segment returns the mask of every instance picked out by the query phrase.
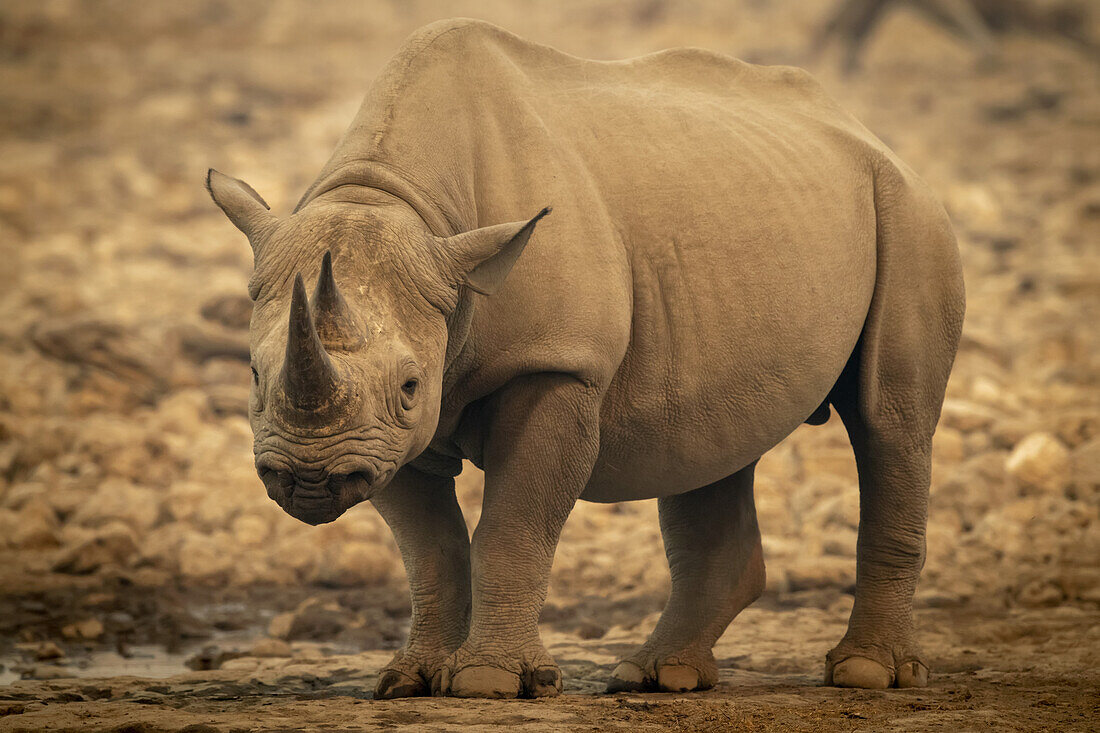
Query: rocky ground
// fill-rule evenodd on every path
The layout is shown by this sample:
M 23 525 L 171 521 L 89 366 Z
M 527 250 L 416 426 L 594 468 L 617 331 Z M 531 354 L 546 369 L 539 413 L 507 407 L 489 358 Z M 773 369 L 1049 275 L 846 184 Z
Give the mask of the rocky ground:
M 1034 33 L 1003 36 L 993 63 L 903 10 L 887 19 L 869 44 L 862 73 L 842 78 L 834 58 L 806 59 L 803 50 L 831 2 L 784 0 L 681 4 L 652 0 L 512 4 L 504 2 L 203 2 L 186 3 L 10 2 L 0 8 L 0 315 L 0 729 L 224 730 L 528 724 L 541 729 L 906 729 L 917 730 L 1091 728 L 1100 704 L 1095 658 L 1100 646 L 1100 389 L 1100 65 L 1077 49 Z M 618 653 L 645 638 L 669 584 L 653 503 L 578 507 L 563 533 L 544 621 L 548 642 L 567 674 L 567 698 L 541 702 L 368 701 L 374 671 L 401 642 L 408 616 L 402 569 L 388 531 L 368 504 L 330 525 L 312 529 L 280 513 L 253 473 L 246 410 L 249 248 L 207 199 L 200 180 L 208 165 L 248 179 L 278 211 L 287 211 L 322 165 L 372 76 L 408 32 L 432 19 L 479 16 L 578 55 L 613 59 L 675 45 L 698 45 L 764 63 L 802 63 L 935 187 L 957 225 L 968 282 L 968 319 L 936 446 L 927 564 L 918 596 L 918 621 L 935 674 L 927 691 L 841 692 L 818 686 L 824 652 L 840 637 L 851 601 L 858 504 L 852 455 L 838 421 L 801 429 L 759 464 L 757 498 L 769 575 L 767 597 L 741 616 L 719 645 L 722 682 L 715 692 L 678 696 L 595 696 Z M 473 470 L 462 477 L 459 492 L 471 527 L 477 522 L 481 480 Z

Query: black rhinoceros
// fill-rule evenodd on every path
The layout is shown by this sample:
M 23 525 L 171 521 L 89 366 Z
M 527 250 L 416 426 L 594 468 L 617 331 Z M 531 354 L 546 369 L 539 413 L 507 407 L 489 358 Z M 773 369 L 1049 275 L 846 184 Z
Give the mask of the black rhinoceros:
M 577 499 L 612 502 L 656 497 L 672 576 L 671 599 L 648 642 L 614 669 L 609 689 L 691 691 L 716 684 L 712 646 L 733 618 L 764 589 L 764 566 L 753 498 L 755 461 L 804 422 L 822 422 L 835 407 L 849 432 L 860 476 L 861 509 L 855 602 L 846 635 L 826 657 L 826 683 L 871 688 L 924 685 L 928 676 L 912 631 L 912 598 L 924 558 L 931 443 L 962 326 L 964 299 L 958 251 L 949 221 L 927 186 L 800 69 L 752 65 L 702 50 L 678 49 L 613 63 L 581 59 L 526 41 L 484 22 L 438 22 L 415 33 L 384 68 L 331 159 L 290 216 L 276 217 L 250 186 L 211 170 L 208 191 L 254 247 L 251 414 L 257 468 L 271 496 L 291 515 L 312 524 L 331 521 L 368 498 L 394 531 L 410 580 L 413 612 L 409 641 L 379 676 L 378 698 L 428 694 L 497 697 L 554 695 L 562 688 L 560 671 L 541 643 L 537 623 L 560 530 Z M 486 470 L 481 520 L 470 541 L 453 491 L 463 458 Z M 302 276 L 317 282 L 308 296 Z

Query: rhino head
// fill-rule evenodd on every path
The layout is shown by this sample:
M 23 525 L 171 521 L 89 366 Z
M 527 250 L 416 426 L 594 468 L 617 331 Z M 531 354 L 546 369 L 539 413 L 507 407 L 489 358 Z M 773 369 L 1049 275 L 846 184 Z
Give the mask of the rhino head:
M 245 183 L 211 170 L 206 183 L 213 200 L 252 243 L 255 270 L 248 288 L 254 304 L 250 328 L 252 378 L 249 415 L 253 431 L 256 468 L 270 495 L 287 513 L 309 524 L 328 523 L 387 484 L 399 468 L 423 452 L 438 426 L 450 318 L 458 305 L 462 287 L 489 295 L 501 285 L 546 209 L 530 220 L 492 226 L 448 237 L 434 237 L 422 220 L 403 202 L 382 192 L 361 192 L 357 201 L 316 201 L 287 217 L 277 218 L 258 194 Z

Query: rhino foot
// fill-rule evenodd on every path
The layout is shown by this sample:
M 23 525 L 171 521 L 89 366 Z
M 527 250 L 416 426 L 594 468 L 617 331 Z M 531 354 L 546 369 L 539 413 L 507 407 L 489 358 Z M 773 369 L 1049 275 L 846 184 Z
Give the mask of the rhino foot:
M 407 651 L 401 651 L 380 671 L 374 694 L 375 699 L 390 699 L 431 695 L 433 678 L 438 679 L 445 654 L 420 655 Z
M 849 688 L 876 689 L 920 687 L 927 687 L 929 670 L 926 664 L 913 653 L 888 652 L 883 654 L 874 651 L 860 650 L 846 654 L 842 644 L 827 655 L 824 681 L 826 685 Z
M 684 653 L 668 655 L 655 654 L 643 648 L 639 653 L 619 663 L 612 673 L 612 677 L 607 686 L 607 693 L 625 692 L 685 692 L 712 688 L 717 682 L 717 665 L 711 653 Z
M 502 655 L 494 653 L 480 653 L 461 646 L 442 666 L 440 675 L 433 683 L 433 694 L 448 696 L 474 698 L 532 698 L 558 696 L 562 689 L 562 678 L 560 669 L 539 643 L 538 648 L 512 655 Z

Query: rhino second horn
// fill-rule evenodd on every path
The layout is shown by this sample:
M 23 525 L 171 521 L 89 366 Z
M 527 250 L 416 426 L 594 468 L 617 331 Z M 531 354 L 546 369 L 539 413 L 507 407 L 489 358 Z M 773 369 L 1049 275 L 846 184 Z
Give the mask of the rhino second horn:
M 339 290 L 334 278 L 331 252 L 327 251 L 323 257 L 320 272 L 312 298 L 312 314 L 321 342 L 326 348 L 350 351 L 362 347 L 364 342 L 362 327 Z
M 303 281 L 300 273 L 296 276 L 292 293 L 286 354 L 283 370 L 283 384 L 288 403 L 301 410 L 315 411 L 331 403 L 338 392 L 338 374 L 323 346 L 313 322 Z

